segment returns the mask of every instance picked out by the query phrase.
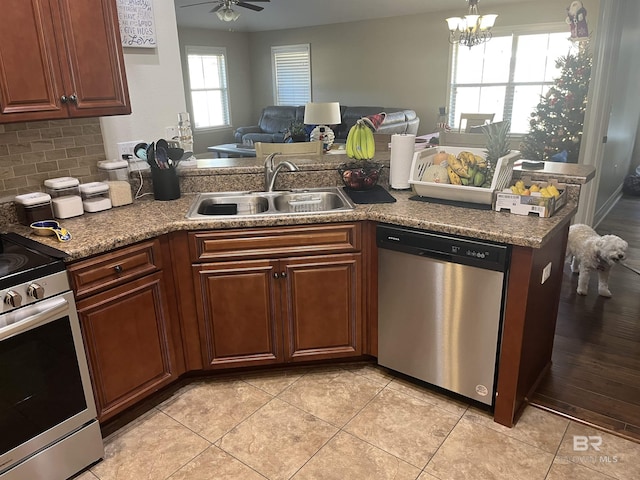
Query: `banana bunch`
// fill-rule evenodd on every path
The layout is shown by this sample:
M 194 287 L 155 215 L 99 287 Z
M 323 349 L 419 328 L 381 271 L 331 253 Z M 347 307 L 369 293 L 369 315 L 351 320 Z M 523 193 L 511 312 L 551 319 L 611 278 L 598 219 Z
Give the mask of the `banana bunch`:
M 486 159 L 467 151 L 461 151 L 456 158 L 452 154 L 448 160 L 450 171 L 448 170 L 451 183 L 457 185 L 481 187 L 490 187 L 490 181 L 486 175 L 487 164 Z
M 523 180 L 518 180 L 515 184 L 510 187 L 511 192 L 517 195 L 530 196 L 540 196 L 544 198 L 549 198 L 553 197 L 557 198 L 561 195 L 559 191 L 554 184 L 550 184 L 541 187 L 540 184 L 533 183 L 533 184 L 527 188 Z
M 358 160 L 369 160 L 373 158 L 375 153 L 375 142 L 373 132 L 362 119 L 359 119 L 349 131 L 346 141 L 346 152 L 348 157 Z

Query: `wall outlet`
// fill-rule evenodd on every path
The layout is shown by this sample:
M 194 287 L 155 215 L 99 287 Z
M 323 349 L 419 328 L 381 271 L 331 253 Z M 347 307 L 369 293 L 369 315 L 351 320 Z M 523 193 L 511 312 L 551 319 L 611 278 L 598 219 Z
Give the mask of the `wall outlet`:
M 544 268 L 542 272 L 542 275 L 541 284 L 543 284 L 547 281 L 551 274 L 552 264 L 550 261 Z
M 136 140 L 138 141 L 120 142 L 117 144 L 118 148 L 118 152 L 119 158 L 117 160 L 128 159 L 129 154 L 133 158 L 135 158 L 134 151 L 135 146 L 140 143 L 145 142 L 142 140 Z

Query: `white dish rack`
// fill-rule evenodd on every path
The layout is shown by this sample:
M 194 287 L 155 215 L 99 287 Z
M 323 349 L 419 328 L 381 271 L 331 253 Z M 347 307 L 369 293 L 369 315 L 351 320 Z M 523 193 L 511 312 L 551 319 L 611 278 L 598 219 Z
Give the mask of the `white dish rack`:
M 485 158 L 484 149 L 468 147 L 441 146 L 437 148 L 419 151 L 414 154 L 410 172 L 409 183 L 416 194 L 420 196 L 448 200 L 491 205 L 493 200 L 493 192 L 508 187 L 511 180 L 514 162 L 521 157 L 520 151 L 512 151 L 504 157 L 500 157 L 497 162 L 493 179 L 489 188 L 456 185 L 422 181 L 423 172 L 432 164 L 433 155 L 443 151 L 457 157 L 460 152 L 467 151 Z

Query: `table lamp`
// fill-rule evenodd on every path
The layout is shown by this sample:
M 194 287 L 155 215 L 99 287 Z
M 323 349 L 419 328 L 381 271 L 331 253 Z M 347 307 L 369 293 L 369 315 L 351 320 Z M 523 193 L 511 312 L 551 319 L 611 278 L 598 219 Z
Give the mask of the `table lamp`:
M 309 125 L 317 125 L 310 133 L 310 141 L 321 141 L 323 144 L 323 151 L 329 150 L 334 142 L 335 134 L 329 125 L 336 125 L 341 123 L 341 118 L 339 102 L 327 102 L 323 103 L 317 102 L 310 102 L 305 105 L 304 124 Z

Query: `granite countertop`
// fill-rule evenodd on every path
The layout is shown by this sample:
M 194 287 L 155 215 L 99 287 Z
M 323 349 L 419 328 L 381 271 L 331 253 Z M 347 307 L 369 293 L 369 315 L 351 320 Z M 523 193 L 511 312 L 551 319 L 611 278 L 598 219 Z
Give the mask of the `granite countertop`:
M 55 237 L 43 237 L 32 234 L 29 227 L 12 223 L 8 229 L 63 251 L 73 260 L 86 257 L 174 231 L 185 230 L 220 229 L 341 222 L 369 220 L 422 229 L 535 248 L 541 247 L 552 234 L 576 212 L 578 206 L 571 201 L 550 218 L 513 215 L 509 213 L 480 210 L 410 200 L 412 192 L 391 190 L 391 194 L 397 199 L 396 203 L 357 205 L 354 211 L 323 214 L 293 215 L 272 215 L 257 217 L 204 220 L 188 220 L 185 215 L 196 195 L 187 193 L 179 199 L 171 201 L 137 200 L 133 204 L 95 213 L 86 213 L 82 216 L 59 221 L 72 235 L 72 240 L 66 243 L 58 242 Z
M 262 160 L 254 158 L 219 159 L 204 155 L 195 161 L 181 166 L 179 172 L 183 194 L 180 199 L 169 201 L 154 201 L 150 195 L 134 201 L 133 204 L 59 221 L 73 235 L 72 241 L 60 243 L 55 237 L 35 236 L 28 227 L 14 223 L 2 226 L 3 231 L 14 231 L 65 252 L 69 261 L 87 257 L 174 231 L 237 228 L 343 222 L 369 220 L 533 248 L 539 248 L 572 218 L 576 211 L 580 185 L 586 183 L 594 174 L 594 168 L 586 166 L 546 163 L 544 170 L 535 170 L 536 180 L 553 178 L 569 185 L 567 204 L 549 218 L 528 216 L 411 200 L 413 193 L 409 190 L 389 190 L 396 203 L 357 205 L 354 211 L 315 214 L 273 215 L 239 218 L 220 218 L 201 220 L 187 220 L 186 214 L 198 191 L 229 191 L 261 189 L 263 178 Z M 283 174 L 279 189 L 337 185 L 336 165 L 347 160 L 345 154 L 332 154 L 294 160 L 301 171 Z M 389 152 L 381 152 L 375 159 L 384 162 L 389 162 Z M 516 177 L 522 175 L 519 170 L 513 172 Z

